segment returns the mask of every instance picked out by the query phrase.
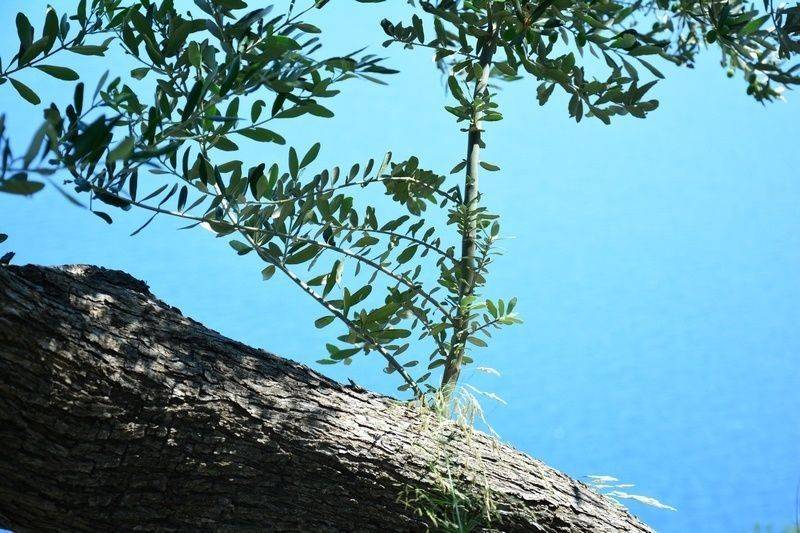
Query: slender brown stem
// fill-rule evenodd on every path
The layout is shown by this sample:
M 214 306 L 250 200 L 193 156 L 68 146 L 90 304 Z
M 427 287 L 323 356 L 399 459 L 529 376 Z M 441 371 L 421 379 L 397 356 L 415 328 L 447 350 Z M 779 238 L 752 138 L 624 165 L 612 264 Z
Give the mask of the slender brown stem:
M 458 309 L 454 324 L 453 340 L 450 352 L 446 360 L 441 385 L 441 389 L 446 399 L 450 397 L 459 378 L 468 336 L 470 311 L 464 301 L 473 294 L 474 290 L 477 223 L 475 214 L 478 206 L 479 198 L 478 180 L 480 167 L 480 151 L 482 143 L 482 133 L 483 113 L 482 100 L 487 91 L 489 78 L 492 66 L 492 58 L 495 50 L 494 43 L 493 26 L 490 15 L 488 26 L 489 36 L 481 49 L 479 63 L 480 71 L 475 80 L 473 95 L 473 115 L 468 133 L 467 158 L 463 203 L 465 222 L 462 235 L 461 272 L 461 281 L 458 298 Z

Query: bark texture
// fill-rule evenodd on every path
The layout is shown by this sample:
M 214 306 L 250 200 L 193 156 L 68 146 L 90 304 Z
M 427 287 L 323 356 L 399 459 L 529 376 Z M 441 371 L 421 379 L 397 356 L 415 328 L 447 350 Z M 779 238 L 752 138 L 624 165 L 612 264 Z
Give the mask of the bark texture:
M 461 487 L 487 488 L 498 508 L 491 527 L 504 531 L 561 532 L 584 531 L 651 531 L 627 512 L 580 483 L 507 446 L 376 394 L 339 384 L 303 366 L 223 337 L 155 298 L 145 284 L 124 273 L 90 266 L 46 267 L 0 267 L 0 525 L 15 530 L 96 530 L 424 531 L 426 527 L 416 513 L 399 501 L 411 488 L 435 494 L 434 477 L 446 457 Z

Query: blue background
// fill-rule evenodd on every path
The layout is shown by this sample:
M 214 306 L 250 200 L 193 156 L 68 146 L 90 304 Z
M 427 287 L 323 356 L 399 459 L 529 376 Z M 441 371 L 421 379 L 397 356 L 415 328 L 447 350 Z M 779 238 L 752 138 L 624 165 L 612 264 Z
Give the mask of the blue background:
M 742 79 L 726 80 L 715 49 L 705 54 L 694 71 L 661 65 L 668 78 L 651 91 L 662 104 L 646 121 L 623 117 L 608 127 L 589 119 L 578 125 L 567 118 L 565 97 L 556 97 L 543 109 L 535 103 L 535 83 L 529 79 L 504 88 L 499 99 L 507 119 L 489 127 L 487 157 L 503 169 L 481 179 L 486 202 L 503 216 L 506 254 L 495 266 L 490 283 L 493 296 L 517 295 L 526 324 L 502 331 L 478 362 L 501 371 L 501 378 L 467 373 L 468 382 L 504 397 L 508 405 L 486 404 L 491 424 L 504 440 L 571 475 L 608 474 L 637 485 L 630 491 L 653 496 L 679 509 L 673 513 L 630 503 L 632 510 L 660 531 L 751 532 L 757 523 L 781 529 L 794 523 L 800 477 L 800 277 L 800 191 L 798 129 L 800 98 L 789 92 L 788 102 L 762 107 L 745 95 Z M 128 235 L 144 215 L 115 213 L 114 226 L 69 205 L 51 188 L 31 199 L 0 195 L 0 230 L 11 236 L 2 249 L 17 251 L 16 263 L 91 263 L 125 270 L 147 281 L 156 295 L 209 326 L 239 340 L 315 367 L 331 334 L 315 330 L 311 320 L 322 313 L 282 278 L 262 283 L 256 258 L 236 256 L 226 243 L 201 230 L 177 232 L 175 221 L 159 220 L 135 238 Z M 405 52 L 399 48 L 384 51 L 402 71 L 387 88 L 352 80 L 331 106 L 337 118 L 287 121 L 279 131 L 301 150 L 321 140 L 320 165 L 353 164 L 384 153 L 417 154 L 425 166 L 444 172 L 463 157 L 465 139 L 442 107 L 447 97 L 428 50 Z M 402 4 L 367 6 L 334 1 L 316 20 L 324 29 L 327 53 L 343 53 L 383 39 L 378 20 L 404 11 Z M 0 107 L 23 150 L 42 113 L 20 99 L 8 85 L 0 87 Z M 359 359 L 351 366 L 317 368 L 339 379 L 351 377 L 366 387 L 391 394 L 395 384 L 379 371 L 381 363 L 373 357 Z M 16 11 L 24 8 L 39 29 L 46 2 L 7 0 L 0 5 L 0 16 L 8 30 L 0 47 L 6 61 L 17 45 L 12 23 Z M 131 62 L 114 53 L 108 60 L 67 55 L 55 64 L 72 64 L 91 88 L 106 67 L 123 76 Z M 20 77 L 40 89 L 44 100 L 67 101 L 73 88 L 36 73 Z M 285 160 L 287 147 L 241 144 L 244 162 Z

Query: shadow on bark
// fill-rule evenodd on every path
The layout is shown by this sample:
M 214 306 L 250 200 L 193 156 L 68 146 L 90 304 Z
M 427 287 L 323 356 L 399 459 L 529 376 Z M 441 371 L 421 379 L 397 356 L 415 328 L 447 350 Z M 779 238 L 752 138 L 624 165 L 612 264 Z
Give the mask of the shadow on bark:
M 429 465 L 440 444 L 420 413 L 384 397 L 343 386 L 303 366 L 225 338 L 153 297 L 145 284 L 123 273 L 85 266 L 53 267 L 0 267 L 0 455 L 0 524 L 19 530 L 221 529 L 296 531 L 418 531 L 427 527 L 398 500 L 407 487 L 429 487 Z M 457 438 L 447 443 L 449 457 L 467 469 L 477 453 L 488 466 L 487 484 L 500 503 L 497 526 L 506 531 L 650 531 L 624 511 L 579 483 L 480 433 L 471 444 Z

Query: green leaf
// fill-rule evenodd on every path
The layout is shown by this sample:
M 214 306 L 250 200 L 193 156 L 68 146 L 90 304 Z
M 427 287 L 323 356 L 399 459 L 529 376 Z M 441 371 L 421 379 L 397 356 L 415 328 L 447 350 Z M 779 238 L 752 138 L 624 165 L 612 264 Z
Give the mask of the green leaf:
M 450 174 L 455 174 L 459 172 L 465 168 L 467 164 L 467 160 L 463 160 L 452 168 L 450 172 Z
M 58 37 L 59 25 L 58 17 L 55 11 L 52 7 L 48 7 L 43 28 L 43 37 L 47 37 L 50 43 L 47 49 L 48 52 L 52 47 Z
M 129 180 L 129 194 L 131 201 L 135 202 L 136 200 L 138 185 L 138 171 L 134 171 Z
M 417 250 L 418 245 L 414 245 L 407 248 L 400 253 L 397 258 L 397 262 L 402 265 L 412 259 Z
M 73 102 L 76 113 L 79 117 L 82 113 L 84 96 L 84 85 L 81 81 L 81 83 L 76 84 L 73 97 Z
M 27 168 L 42 148 L 42 144 L 44 140 L 48 125 L 48 123 L 43 123 L 34 135 L 30 144 L 24 156 L 23 160 L 25 168 Z
M 70 51 L 81 55 L 96 56 L 103 56 L 106 50 L 106 46 L 92 45 L 77 45 L 67 49 Z
M 239 150 L 239 147 L 232 141 L 226 137 L 220 137 L 214 143 L 213 147 L 221 150 L 230 152 Z
M 344 266 L 342 261 L 337 259 L 334 263 L 332 267 L 331 271 L 326 277 L 325 286 L 323 290 L 323 296 L 327 296 L 328 293 L 332 290 L 335 285 L 341 278 L 343 271 Z
M 289 265 L 300 264 L 305 262 L 315 257 L 319 249 L 318 245 L 312 243 L 307 246 L 299 251 L 291 255 L 285 259 L 285 263 Z
M 348 364 L 347 359 L 361 351 L 360 346 L 355 348 L 337 349 L 335 353 L 331 353 L 331 359 L 337 360 L 344 360 L 345 364 Z
M 308 112 L 308 106 L 298 105 L 289 108 L 281 111 L 274 116 L 278 119 L 287 118 L 295 118 L 300 116 Z
M 79 79 L 78 73 L 71 69 L 66 67 L 46 65 L 38 65 L 33 67 L 55 78 L 67 81 L 74 81 Z
M 21 67 L 29 63 L 46 50 L 50 42 L 49 38 L 44 37 L 32 43 L 18 58 L 18 63 Z
M 202 54 L 199 46 L 197 42 L 191 42 L 188 48 L 188 55 L 190 63 L 195 67 L 199 68 L 202 62 Z
M 291 146 L 289 153 L 289 168 L 292 178 L 297 178 L 299 170 L 298 156 L 296 150 Z
M 182 23 L 172 31 L 164 47 L 164 53 L 168 56 L 173 56 L 180 50 L 190 33 L 191 33 L 205 29 L 206 25 L 204 20 L 187 20 Z
M 354 243 L 355 248 L 361 248 L 374 245 L 381 241 L 378 239 L 371 235 L 365 234 Z
M 662 48 L 654 45 L 643 45 L 635 48 L 629 51 L 630 55 L 634 56 L 647 55 L 654 55 L 662 52 Z
M 348 300 L 348 305 L 351 306 L 355 305 L 359 303 L 369 296 L 372 290 L 372 285 L 366 285 L 360 289 L 351 295 L 351 296 Z
M 321 329 L 325 327 L 331 323 L 335 320 L 335 316 L 329 315 L 330 316 L 325 316 L 318 319 L 314 322 L 316 328 Z
M 277 133 L 262 127 L 254 127 L 235 131 L 239 134 L 256 141 L 261 142 L 274 142 L 281 145 L 285 144 L 285 139 Z
M 113 219 L 107 213 L 99 211 L 91 211 L 100 218 L 104 220 L 106 223 L 111 224 L 113 223 Z
M 334 113 L 328 109 L 318 104 L 313 103 L 306 106 L 307 112 L 315 116 L 326 118 L 330 118 L 334 117 Z
M 102 202 L 112 206 L 121 208 L 128 209 L 130 205 L 130 201 L 124 198 L 103 189 L 99 189 L 94 191 L 95 198 Z
M 548 100 L 552 94 L 556 84 L 549 84 L 544 81 L 537 89 L 537 99 L 540 106 L 544 105 Z
M 637 58 L 638 61 L 654 75 L 660 79 L 664 79 L 664 75 L 655 67 L 647 61 L 641 58 Z
M 319 153 L 321 146 L 322 145 L 318 142 L 313 145 L 305 155 L 299 165 L 300 168 L 304 168 L 314 161 Z
M 179 195 L 177 206 L 177 211 L 181 212 L 185 206 L 188 196 L 188 189 L 186 185 L 183 185 L 180 190 Z
M 452 95 L 460 102 L 465 105 L 468 103 L 458 82 L 455 76 L 448 76 L 448 87 Z
M 167 189 L 168 185 L 169 184 L 164 184 L 151 193 L 141 200 L 141 202 L 144 202 L 148 200 L 157 196 Z
M 739 35 L 745 36 L 750 34 L 756 31 L 769 19 L 770 15 L 768 14 L 761 17 L 755 17 L 746 24 L 743 28 L 738 31 Z
M 132 69 L 130 73 L 133 78 L 139 80 L 143 79 L 150 72 L 150 68 L 148 67 L 140 67 L 142 68 L 138 68 Z
M 480 347 L 486 347 L 488 346 L 486 342 L 481 339 L 477 337 L 472 337 L 472 336 L 467 339 L 470 343 Z
M 186 121 L 192 114 L 200 98 L 200 96 L 203 90 L 203 80 L 197 80 L 187 96 L 185 105 L 181 117 L 181 121 Z
M 42 102 L 39 97 L 33 90 L 23 83 L 19 81 L 12 78 L 8 78 L 12 85 L 20 95 L 23 98 L 31 104 L 37 105 Z
M 634 34 L 630 33 L 626 33 L 619 36 L 612 44 L 613 47 L 627 49 L 631 47 L 636 44 L 636 38 Z
M 30 195 L 39 191 L 44 187 L 44 183 L 35 181 L 30 181 L 24 178 L 13 177 L 0 182 L 0 192 L 3 192 L 11 194 L 24 195 Z
M 263 47 L 264 59 L 274 59 L 283 56 L 287 51 L 300 49 L 300 45 L 295 40 L 283 35 L 272 35 L 266 39 L 265 46 Z
M 33 37 L 33 28 L 28 19 L 24 14 L 20 12 L 16 16 L 16 25 L 18 37 L 22 48 L 25 49 L 31 45 Z
M 516 306 L 517 304 L 517 299 L 516 297 L 512 297 L 507 306 L 506 313 L 511 313 Z
M 270 265 L 266 267 L 261 271 L 262 275 L 262 279 L 265 281 L 269 280 L 274 275 L 276 271 L 276 267 L 274 265 Z
M 375 334 L 382 340 L 393 340 L 403 338 L 410 336 L 411 332 L 405 329 L 385 329 Z
M 481 161 L 480 164 L 481 167 L 488 171 L 499 171 L 500 167 L 496 165 L 483 161 Z
M 317 27 L 311 24 L 299 22 L 294 24 L 296 27 L 306 33 L 310 33 L 315 34 L 321 33 L 321 30 Z
M 82 27 L 86 25 L 87 20 L 86 11 L 86 0 L 79 0 L 78 5 L 76 11 L 76 17 Z
M 251 121 L 255 123 L 260 116 L 265 106 L 265 102 L 259 99 L 254 102 L 251 107 Z
M 240 241 L 235 240 L 231 240 L 229 243 L 232 248 L 237 251 L 238 255 L 244 255 L 252 251 L 252 248 L 248 245 Z
M 497 70 L 506 75 L 512 77 L 517 76 L 517 70 L 512 66 L 506 62 L 496 62 L 494 65 Z
M 114 149 L 110 150 L 106 160 L 109 162 L 128 159 L 132 152 L 134 145 L 134 139 L 130 137 L 127 137 L 120 142 Z

